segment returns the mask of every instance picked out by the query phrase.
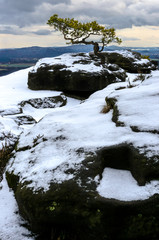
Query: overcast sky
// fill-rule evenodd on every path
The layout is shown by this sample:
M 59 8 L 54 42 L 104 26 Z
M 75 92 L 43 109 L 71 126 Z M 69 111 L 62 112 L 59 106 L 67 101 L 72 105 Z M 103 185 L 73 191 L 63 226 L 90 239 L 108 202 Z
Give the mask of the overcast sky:
M 56 13 L 61 17 L 73 17 L 81 21 L 91 21 L 96 20 L 101 24 L 105 24 L 106 26 L 115 27 L 118 36 L 122 38 L 123 41 L 122 46 L 159 46 L 159 7 L 158 0 L 24 0 L 0 0 L 0 48 L 2 48 L 36 46 L 60 46 L 65 44 L 63 37 L 59 32 L 55 32 L 53 28 L 49 27 L 46 23 L 50 16 Z

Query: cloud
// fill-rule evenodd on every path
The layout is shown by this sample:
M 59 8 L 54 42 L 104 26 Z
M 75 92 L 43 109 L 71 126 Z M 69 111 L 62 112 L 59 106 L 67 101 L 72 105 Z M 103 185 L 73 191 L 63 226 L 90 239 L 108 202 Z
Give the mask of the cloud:
M 124 37 L 120 36 L 123 42 L 124 41 L 140 41 L 141 39 L 133 37 Z
M 121 28 L 132 27 L 132 25 L 140 26 L 145 25 L 159 25 L 159 20 L 158 15 L 159 9 L 158 0 L 111 0 L 113 1 L 107 0 L 87 0 L 83 1 L 79 0 L 72 0 L 72 4 L 67 7 L 64 11 L 56 6 L 54 8 L 55 12 L 59 13 L 61 17 L 62 16 L 67 16 L 85 20 L 90 19 L 94 20 L 95 18 L 99 23 L 108 24 L 116 28 Z
M 38 35 L 50 35 L 51 33 L 51 31 L 46 29 L 42 29 L 40 30 L 34 31 L 31 33 Z
M 27 33 L 21 29 L 17 26 L 15 25 L 9 26 L 5 26 L 1 25 L 0 28 L 0 34 L 7 34 L 20 35 L 24 35 Z
M 159 8 L 158 0 L 111 0 L 70 0 L 29 0 L 25 1 L 19 0 L 0 0 L 0 20 L 1 24 L 14 24 L 20 27 L 29 26 L 36 24 L 45 24 L 51 15 L 58 13 L 62 17 L 72 17 L 76 18 L 80 20 L 87 21 L 96 19 L 99 23 L 106 24 L 113 26 L 116 28 L 123 28 L 130 27 L 133 25 L 137 26 L 148 25 L 159 26 L 159 20 L 158 16 Z
M 52 31 L 49 29 L 47 29 L 41 26 L 38 27 L 41 29 L 37 30 L 37 29 L 35 30 L 31 28 L 31 30 L 26 29 L 24 28 L 20 28 L 17 26 L 16 25 L 6 26 L 1 25 L 0 28 L 0 34 L 5 34 L 20 35 L 27 35 L 25 34 L 30 35 L 32 34 L 37 35 L 51 35 L 54 31 L 53 29 Z
M 39 24 L 43 23 L 44 24 L 52 13 L 51 12 L 54 6 L 58 5 L 58 6 L 63 3 L 66 7 L 70 2 L 70 0 L 29 0 L 25 1 L 19 0 L 0 0 L 0 23 L 3 24 L 14 24 L 19 26 L 20 27 L 28 26 L 34 24 Z
M 148 26 L 154 28 L 159 26 L 159 19 L 158 15 L 159 11 L 159 7 L 158 0 L 100 0 L 33 0 L 29 0 L 25 1 L 19 0 L 0 0 L 0 34 L 26 35 L 33 36 L 35 39 L 35 36 L 46 35 L 51 36 L 53 29 L 46 24 L 51 15 L 57 13 L 61 17 L 68 17 L 77 19 L 80 21 L 90 21 L 97 20 L 97 22 L 106 26 L 114 27 L 116 29 L 120 30 L 124 29 L 133 28 L 133 26 Z M 131 36 L 123 35 L 129 37 L 124 41 L 139 41 L 138 36 Z

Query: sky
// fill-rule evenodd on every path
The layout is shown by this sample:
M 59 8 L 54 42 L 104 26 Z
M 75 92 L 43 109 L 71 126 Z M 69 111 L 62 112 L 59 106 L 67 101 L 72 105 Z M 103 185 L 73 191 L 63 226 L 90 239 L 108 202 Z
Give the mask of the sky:
M 88 22 L 96 20 L 100 24 L 104 25 L 108 27 L 114 27 L 118 36 L 122 39 L 122 46 L 139 47 L 159 47 L 159 7 L 158 0 L 90 0 L 24 0 L 26 1 L 18 0 L 0 0 L 0 48 L 16 48 L 32 46 L 52 47 L 55 46 L 65 46 L 66 44 L 61 33 L 54 30 L 53 28 L 46 24 L 51 15 L 57 13 L 61 17 L 67 17 L 76 19 L 83 22 Z

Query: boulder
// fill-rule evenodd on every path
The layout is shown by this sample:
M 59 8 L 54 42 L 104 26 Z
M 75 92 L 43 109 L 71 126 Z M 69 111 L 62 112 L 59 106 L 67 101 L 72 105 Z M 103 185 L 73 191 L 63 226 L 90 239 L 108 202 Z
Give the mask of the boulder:
M 89 95 L 94 92 L 98 90 L 102 89 L 111 83 L 121 81 L 125 81 L 126 76 L 125 71 L 117 66 L 112 67 L 107 65 L 101 65 L 98 59 L 93 59 L 87 54 L 81 53 L 83 54 L 65 54 L 57 58 L 43 59 L 39 61 L 33 69 L 29 72 L 28 79 L 28 86 L 30 89 L 37 90 L 45 89 L 61 91 L 78 95 L 86 94 Z
M 18 104 L 22 107 L 23 107 L 28 104 L 35 108 L 39 109 L 48 108 L 52 108 L 65 106 L 67 102 L 67 97 L 66 99 L 65 95 L 61 94 L 61 95 L 51 97 L 37 98 L 30 99 L 23 101 Z
M 103 54 L 107 60 L 110 64 L 116 64 L 121 68 L 128 72 L 133 73 L 141 73 L 146 74 L 151 72 L 151 70 L 155 70 L 157 69 L 157 65 L 152 61 L 152 62 L 147 59 L 142 58 L 141 53 L 125 50 L 122 51 L 104 52 Z
M 143 172 L 142 165 L 146 166 L 145 159 L 132 146 L 126 145 L 120 145 L 101 149 L 91 156 L 86 157 L 81 163 L 79 168 L 74 169 L 65 165 L 65 174 L 73 174 L 73 178 L 58 182 L 52 181 L 48 190 L 45 192 L 41 189 L 35 191 L 27 186 L 30 184 L 26 181 L 21 182 L 21 177 L 9 171 L 7 173 L 7 179 L 10 187 L 14 190 L 19 209 L 22 215 L 30 224 L 32 231 L 39 235 L 38 239 L 67 239 L 65 240 L 73 239 L 82 240 L 80 239 L 95 240 L 99 238 L 102 240 L 107 239 L 129 240 L 136 239 L 149 239 L 150 237 L 155 240 L 159 233 L 159 210 L 158 206 L 159 200 L 159 195 L 153 195 L 149 198 L 141 201 L 141 199 L 134 201 L 122 201 L 114 199 L 110 199 L 100 196 L 97 190 L 98 183 L 97 176 L 101 179 L 103 170 L 107 167 L 118 169 L 130 169 L 140 183 Z M 60 167 L 55 170 L 60 174 Z M 18 149 L 18 151 L 25 151 L 25 149 Z M 78 149 L 79 156 L 82 149 Z M 156 171 L 158 177 L 159 167 Z
M 35 124 L 36 122 L 36 121 L 32 116 L 28 115 L 21 114 L 20 116 L 13 117 L 14 121 L 19 125 L 31 124 Z

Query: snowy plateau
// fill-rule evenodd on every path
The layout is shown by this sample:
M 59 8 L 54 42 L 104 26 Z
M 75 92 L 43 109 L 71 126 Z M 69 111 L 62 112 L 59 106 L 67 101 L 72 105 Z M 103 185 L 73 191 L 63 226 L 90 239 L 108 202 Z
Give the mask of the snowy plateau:
M 58 59 L 50 58 L 48 59 L 42 59 L 33 67 L 15 72 L 9 75 L 0 78 L 0 146 L 1 150 L 5 145 L 11 145 L 19 141 L 6 167 L 0 185 L 0 239 L 3 240 L 32 240 L 36 238 L 25 227 L 26 222 L 19 214 L 18 207 L 13 190 L 8 186 L 5 172 L 13 173 L 19 177 L 19 183 L 23 185 L 27 182 L 29 187 L 35 195 L 39 190 L 45 193 L 49 191 L 51 183 L 58 184 L 73 180 L 85 160 L 95 157 L 100 149 L 107 148 L 114 146 L 130 145 L 135 149 L 146 159 L 151 161 L 158 168 L 159 161 L 159 70 L 154 70 L 149 74 L 143 74 L 141 79 L 141 73 L 126 73 L 127 77 L 125 82 L 112 83 L 105 88 L 94 93 L 87 99 L 81 100 L 65 96 L 59 91 L 42 90 L 34 91 L 27 87 L 28 73 L 37 71 L 40 64 L 49 64 L 60 61 Z M 96 184 L 95 190 L 100 197 L 111 200 L 126 202 L 146 200 L 159 193 L 159 183 L 158 176 L 146 179 L 141 184 L 135 178 L 129 169 L 115 168 L 105 165 L 101 173 L 87 179 L 87 184 Z M 58 103 L 51 107 L 37 108 L 27 102 L 30 99 L 42 99 L 60 96 L 67 102 L 61 107 Z M 71 60 L 67 55 L 63 55 L 64 65 L 68 64 L 70 69 L 74 71 Z M 90 65 L 90 70 L 83 65 L 84 71 L 101 71 L 102 67 Z M 18 118 L 28 116 L 35 121 L 19 123 Z M 80 187 L 84 185 L 80 178 L 75 180 Z M 112 120 L 116 108 L 117 110 L 117 121 Z M 140 64 L 144 63 L 149 60 L 140 60 Z M 113 107 L 108 104 L 113 100 Z M 26 104 L 19 105 L 26 100 Z M 81 71 L 81 64 L 79 67 Z

